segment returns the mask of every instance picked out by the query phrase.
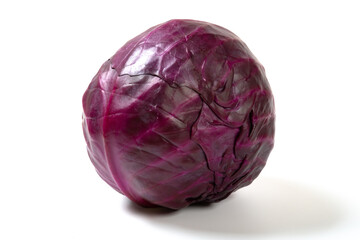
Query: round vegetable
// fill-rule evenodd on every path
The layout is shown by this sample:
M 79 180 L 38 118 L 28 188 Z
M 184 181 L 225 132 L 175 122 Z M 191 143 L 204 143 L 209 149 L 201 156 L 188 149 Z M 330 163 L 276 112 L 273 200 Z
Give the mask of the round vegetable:
M 172 20 L 151 28 L 126 43 L 114 56 L 104 63 L 90 84 L 83 97 L 83 128 L 90 158 L 98 173 L 109 185 L 135 202 L 146 207 L 160 206 L 172 209 L 179 209 L 194 203 L 205 202 L 215 202 L 223 199 L 236 190 L 249 184 L 260 174 L 274 145 L 274 99 L 264 69 L 245 44 L 233 33 L 219 26 L 205 22 L 190 20 Z

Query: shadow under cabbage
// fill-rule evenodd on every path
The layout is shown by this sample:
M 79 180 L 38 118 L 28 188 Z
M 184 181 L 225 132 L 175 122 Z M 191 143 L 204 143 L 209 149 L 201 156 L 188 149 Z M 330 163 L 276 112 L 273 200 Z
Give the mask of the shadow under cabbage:
M 330 228 L 340 220 L 341 212 L 338 205 L 330 197 L 325 194 L 300 184 L 278 179 L 266 178 L 260 178 L 251 185 L 236 192 L 226 199 L 218 203 L 193 205 L 181 210 L 176 211 L 160 208 L 144 208 L 130 202 L 128 209 L 131 213 L 139 215 L 149 219 L 152 224 L 188 229 L 188 230 L 218 233 L 239 234 L 251 234 L 255 235 L 264 234 L 280 234 L 308 232 L 318 231 L 322 229 Z

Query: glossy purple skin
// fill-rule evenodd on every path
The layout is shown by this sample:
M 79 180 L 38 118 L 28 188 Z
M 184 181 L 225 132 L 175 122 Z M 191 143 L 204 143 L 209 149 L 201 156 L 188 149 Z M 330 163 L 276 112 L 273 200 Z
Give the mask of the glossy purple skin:
M 90 158 L 98 173 L 109 185 L 135 202 L 146 207 L 160 206 L 172 209 L 179 209 L 198 202 L 215 202 L 223 199 L 236 190 L 250 184 L 261 172 L 273 147 L 275 113 L 273 96 L 262 66 L 242 41 L 231 32 L 219 26 L 204 22 L 189 20 L 172 20 L 151 28 L 128 42 L 110 59 L 104 63 L 90 84 L 83 97 L 83 128 Z

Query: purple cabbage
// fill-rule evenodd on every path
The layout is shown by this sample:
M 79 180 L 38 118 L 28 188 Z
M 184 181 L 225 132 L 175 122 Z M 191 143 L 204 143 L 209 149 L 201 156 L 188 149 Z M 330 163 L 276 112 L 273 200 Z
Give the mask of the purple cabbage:
M 263 67 L 244 43 L 233 33 L 219 26 L 205 22 L 190 20 L 172 20 L 151 28 L 126 43 L 114 56 L 104 63 L 90 84 L 83 97 L 83 129 L 89 156 L 98 173 L 109 185 L 135 202 L 146 207 L 160 206 L 172 209 L 179 209 L 195 203 L 208 203 L 222 200 L 238 189 L 248 185 L 257 177 L 265 165 L 274 143 L 274 129 L 275 113 L 273 96 Z

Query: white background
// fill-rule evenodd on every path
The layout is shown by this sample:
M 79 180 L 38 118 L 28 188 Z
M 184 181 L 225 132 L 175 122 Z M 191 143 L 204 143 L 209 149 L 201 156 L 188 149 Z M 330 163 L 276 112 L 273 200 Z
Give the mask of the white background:
M 107 239 L 359 239 L 360 235 L 359 162 L 360 112 L 359 70 L 360 66 L 360 13 L 356 1 L 164 1 L 1 1 L 0 6 L 0 212 L 0 239 Z M 237 192 L 222 202 L 205 207 L 191 207 L 175 212 L 140 208 L 112 189 L 98 177 L 87 155 L 81 127 L 82 94 L 103 62 L 110 57 L 128 40 L 152 26 L 173 18 L 188 18 L 211 22 L 225 27 L 237 34 L 249 47 L 265 67 L 275 98 L 277 115 L 275 147 L 262 174 L 252 185 Z

